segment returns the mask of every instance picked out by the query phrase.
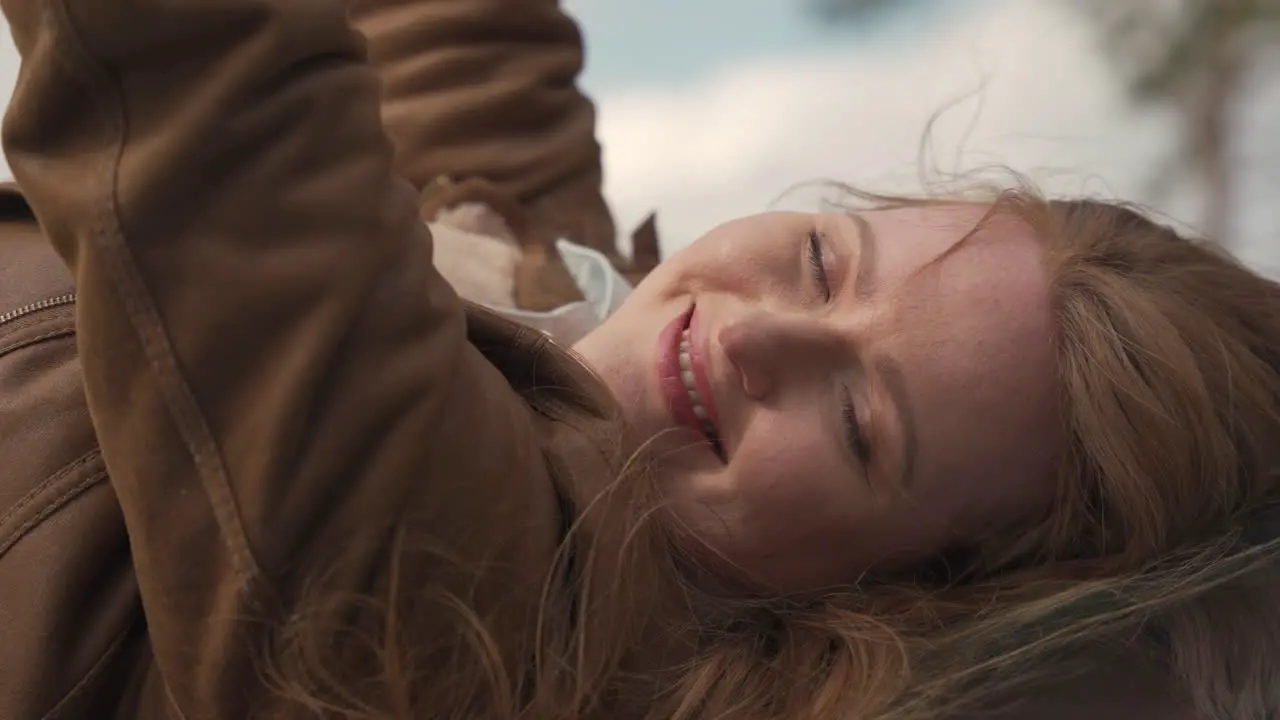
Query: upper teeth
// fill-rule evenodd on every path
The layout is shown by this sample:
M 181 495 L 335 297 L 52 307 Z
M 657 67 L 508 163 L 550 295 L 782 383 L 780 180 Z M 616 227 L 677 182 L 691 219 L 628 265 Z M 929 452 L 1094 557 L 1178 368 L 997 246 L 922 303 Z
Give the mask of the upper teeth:
M 690 354 L 690 338 L 688 329 L 685 329 L 681 336 L 678 349 L 678 359 L 681 377 L 689 398 L 694 414 L 699 420 L 705 434 L 710 438 L 714 439 L 716 435 L 714 426 L 711 422 L 709 413 L 698 394 Z

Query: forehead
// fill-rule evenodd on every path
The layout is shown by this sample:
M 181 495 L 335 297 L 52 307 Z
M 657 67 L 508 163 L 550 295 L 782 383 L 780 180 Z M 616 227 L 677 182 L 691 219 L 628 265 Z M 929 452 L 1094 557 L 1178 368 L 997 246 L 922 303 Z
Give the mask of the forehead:
M 983 272 L 1008 270 L 1022 277 L 1037 273 L 1043 263 L 1043 249 L 1030 226 L 1016 217 L 998 213 L 989 217 L 990 204 L 966 203 L 914 208 L 900 208 L 860 213 L 877 237 L 881 258 L 886 261 L 884 282 L 897 285 L 926 265 L 933 265 L 942 276 L 952 277 L 969 275 L 979 265 Z M 937 261 L 941 256 L 950 253 L 946 261 Z
M 952 480 L 963 476 L 988 477 L 1002 469 L 1020 473 L 1036 471 L 1027 464 L 1047 457 L 1048 449 L 1041 441 L 1052 436 L 1056 391 L 1054 326 L 1049 297 L 1049 276 L 1043 246 L 1029 226 L 1016 218 L 996 216 L 983 223 L 988 206 L 961 205 L 871 212 L 864 215 L 876 237 L 881 288 L 884 295 L 878 322 L 881 348 L 903 368 L 904 379 L 921 415 L 919 427 L 922 470 L 930 468 Z
M 1001 315 L 1008 314 L 1031 321 L 1045 319 L 1039 311 L 1047 312 L 1049 283 L 1043 244 L 1038 241 L 1031 227 L 1019 219 L 1003 215 L 987 217 L 989 205 L 967 204 L 874 211 L 861 214 L 875 238 L 877 284 L 894 295 L 895 305 L 942 305 L 933 310 L 983 310 Z M 855 237 L 859 231 L 856 225 L 844 219 L 842 232 Z M 1009 328 L 1006 323 L 995 323 L 1009 331 L 1029 324 L 1020 322 Z

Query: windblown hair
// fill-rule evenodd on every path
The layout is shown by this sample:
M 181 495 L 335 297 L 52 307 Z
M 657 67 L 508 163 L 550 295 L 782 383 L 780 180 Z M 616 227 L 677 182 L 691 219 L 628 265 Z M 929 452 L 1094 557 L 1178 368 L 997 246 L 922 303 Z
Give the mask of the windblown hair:
M 1043 241 L 1052 279 L 1065 447 L 1054 504 L 1044 515 L 993 533 L 909 573 L 864 577 L 857 585 L 790 597 L 756 597 L 706 581 L 653 519 L 656 497 L 640 455 L 620 468 L 620 478 L 579 520 L 610 532 L 570 533 L 565 545 L 577 548 L 571 573 L 560 562 L 549 576 L 534 649 L 522 676 L 512 678 L 493 653 L 492 632 L 465 607 L 457 607 L 459 647 L 428 654 L 416 646 L 406 592 L 391 583 L 385 598 L 337 599 L 315 594 L 272 649 L 272 678 L 300 707 L 299 717 L 412 718 L 847 718 L 911 719 L 951 717 L 1017 699 L 1047 677 L 1064 678 L 1122 642 L 1168 675 L 1169 692 L 1209 719 L 1280 717 L 1280 570 L 1280 386 L 1280 286 L 1245 268 L 1211 244 L 1188 239 L 1128 206 L 1090 200 L 1047 200 L 1021 184 L 980 200 L 992 206 L 987 218 L 1014 218 Z M 371 648 L 355 662 L 330 640 L 358 616 Z M 889 197 L 849 191 L 873 208 L 969 201 Z M 415 550 L 401 548 L 392 567 L 414 562 Z M 960 242 L 981 242 L 977 229 Z

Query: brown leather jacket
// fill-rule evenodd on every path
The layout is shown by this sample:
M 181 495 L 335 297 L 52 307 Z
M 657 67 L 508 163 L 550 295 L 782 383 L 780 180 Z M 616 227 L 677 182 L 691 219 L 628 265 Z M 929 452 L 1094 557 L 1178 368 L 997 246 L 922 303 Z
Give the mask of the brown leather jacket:
M 454 587 L 508 642 L 501 655 L 514 668 L 560 527 L 551 465 L 591 463 L 589 434 L 608 396 L 589 376 L 547 348 L 543 337 L 463 304 L 431 266 L 432 237 L 419 218 L 419 191 L 394 176 L 395 165 L 421 187 L 438 174 L 482 173 L 528 208 L 532 222 L 573 224 L 547 209 L 579 195 L 604 216 L 589 104 L 571 85 L 580 55 L 576 32 L 551 0 L 521 1 L 516 24 L 493 24 L 506 0 L 359 3 L 353 15 L 374 51 L 371 69 L 339 3 L 254 0 L 2 0 L 25 67 L 5 120 L 4 148 L 26 197 L 11 185 L 0 190 L 0 718 L 270 718 L 275 701 L 259 674 L 260 629 L 286 618 L 303 585 L 341 551 L 345 564 L 325 577 L 333 589 L 361 592 L 382 583 L 391 536 L 425 526 L 460 561 L 495 568 L 479 586 Z M 524 67 L 466 50 L 478 33 L 544 49 L 546 57 Z M 414 125 L 414 93 L 441 93 L 441 77 L 457 77 L 456 117 Z M 413 28 L 452 53 L 413 69 Z M 387 116 L 399 153 L 392 159 L 379 118 L 376 69 L 387 72 Z M 482 68 L 513 76 L 486 94 L 463 88 Z M 467 132 L 514 138 L 496 155 L 464 137 Z M 525 128 L 508 108 L 523 101 L 540 110 Z M 415 14 L 456 14 L 452 22 L 416 23 Z M 555 147 L 540 145 L 543 130 L 556 132 Z
M 539 243 L 563 237 L 609 254 L 615 254 L 615 227 L 601 192 L 601 150 L 595 135 L 595 108 L 575 84 L 583 62 L 583 44 L 577 25 L 560 8 L 557 0 L 350 0 L 352 22 L 369 37 L 369 57 L 383 84 L 382 121 L 397 151 L 393 167 L 420 190 L 432 191 L 441 176 L 459 182 L 478 177 L 521 203 L 529 219 L 526 234 Z
M 85 404 L 75 332 L 75 289 L 65 264 L 54 254 L 15 186 L 0 188 L 0 388 L 0 610 L 0 718 L 84 717 L 91 708 L 114 703 L 144 645 L 145 631 L 124 521 Z
M 602 194 L 601 149 L 595 134 L 595 107 L 575 84 L 583 62 L 583 43 L 578 27 L 553 0 L 350 0 L 352 22 L 369 37 L 369 59 L 383 84 L 382 116 L 386 131 L 396 149 L 394 168 L 423 193 L 427 218 L 439 208 L 464 199 L 483 200 L 508 217 L 528 251 L 517 271 L 516 300 L 525 309 L 545 310 L 579 298 L 577 288 L 551 245 L 559 237 L 603 252 L 634 282 L 659 262 L 658 240 L 652 216 L 631 232 L 633 258 L 622 258 L 617 250 L 615 225 Z

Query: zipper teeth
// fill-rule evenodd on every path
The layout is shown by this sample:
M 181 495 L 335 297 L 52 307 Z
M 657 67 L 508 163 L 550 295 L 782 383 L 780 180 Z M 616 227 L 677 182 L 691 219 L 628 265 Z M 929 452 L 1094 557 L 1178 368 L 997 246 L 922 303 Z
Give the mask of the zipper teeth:
M 51 308 L 73 303 L 77 300 L 74 292 L 43 299 L 15 309 L 0 314 L 0 325 L 6 324 L 36 312 Z

